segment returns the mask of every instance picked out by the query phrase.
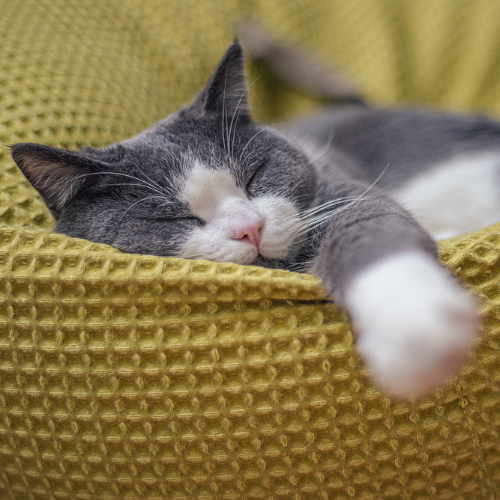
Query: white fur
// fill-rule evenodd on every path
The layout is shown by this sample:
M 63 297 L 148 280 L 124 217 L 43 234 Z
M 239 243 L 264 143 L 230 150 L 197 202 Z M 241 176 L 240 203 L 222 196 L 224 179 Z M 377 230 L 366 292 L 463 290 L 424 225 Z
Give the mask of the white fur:
M 209 168 L 196 161 L 185 183 L 182 196 L 183 200 L 190 208 L 193 214 L 201 218 L 207 224 L 192 231 L 180 252 L 180 257 L 204 259 L 221 262 L 229 261 L 241 264 L 251 264 L 260 253 L 266 258 L 284 258 L 292 251 L 295 234 L 294 228 L 299 221 L 298 212 L 290 201 L 279 196 L 269 195 L 249 199 L 244 190 L 236 185 L 234 178 L 229 171 Z M 235 239 L 234 235 L 239 233 L 241 228 L 261 225 L 259 248 L 245 240 Z
M 500 155 L 496 152 L 471 155 L 461 155 L 440 164 L 410 180 L 406 185 L 393 193 L 392 197 L 413 213 L 422 225 L 437 239 L 447 238 L 478 229 L 500 221 Z
M 213 219 L 217 210 L 226 198 L 239 198 L 243 200 L 247 198 L 243 189 L 237 186 L 233 177 L 229 171 L 218 169 L 208 168 L 200 162 L 196 160 L 193 167 L 190 172 L 186 181 L 183 192 L 183 201 L 187 203 L 194 214 L 204 220 L 209 221 Z
M 262 234 L 262 241 L 260 247 L 262 255 L 268 258 L 283 258 L 289 255 L 293 254 L 293 246 L 296 235 L 296 227 L 300 220 L 296 209 L 292 203 L 287 199 L 279 196 L 270 195 L 257 197 L 252 200 L 252 203 L 261 214 L 265 222 Z
M 378 262 L 359 273 L 347 289 L 346 303 L 356 330 L 359 351 L 377 382 L 394 394 L 406 397 L 421 394 L 441 384 L 445 378 L 456 370 L 465 357 L 477 329 L 475 301 L 428 255 L 416 251 L 392 255 Z

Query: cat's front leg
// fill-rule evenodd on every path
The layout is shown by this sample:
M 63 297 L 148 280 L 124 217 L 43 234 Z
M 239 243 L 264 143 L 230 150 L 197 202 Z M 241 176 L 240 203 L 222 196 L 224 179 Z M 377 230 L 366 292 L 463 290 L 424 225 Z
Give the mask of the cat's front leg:
M 442 384 L 447 376 L 454 373 L 464 360 L 478 329 L 476 302 L 445 270 L 438 262 L 432 241 L 410 216 L 392 202 L 380 200 L 360 206 L 332 223 L 322 245 L 313 271 L 320 275 L 327 287 L 349 313 L 355 330 L 356 342 L 360 355 L 371 370 L 375 381 L 392 394 L 403 397 L 418 396 Z
M 445 378 L 456 370 L 464 360 L 477 329 L 477 322 L 475 302 L 460 285 L 453 281 L 443 268 L 428 255 L 417 250 L 391 255 L 376 262 L 360 272 L 346 288 L 344 300 L 358 334 L 357 345 L 361 356 L 372 370 L 375 380 L 393 394 L 403 396 L 420 395 L 442 384 Z

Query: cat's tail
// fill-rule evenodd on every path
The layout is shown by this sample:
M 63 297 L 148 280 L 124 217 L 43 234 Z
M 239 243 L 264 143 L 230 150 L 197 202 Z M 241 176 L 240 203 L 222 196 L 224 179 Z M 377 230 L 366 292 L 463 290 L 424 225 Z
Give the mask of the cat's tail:
M 260 60 L 283 82 L 292 87 L 333 104 L 354 103 L 362 105 L 366 104 L 355 84 L 347 77 L 334 70 L 327 69 L 312 57 L 294 48 L 288 47 L 273 39 L 254 21 L 245 20 L 236 25 L 237 36 L 245 51 L 246 56 L 253 60 Z

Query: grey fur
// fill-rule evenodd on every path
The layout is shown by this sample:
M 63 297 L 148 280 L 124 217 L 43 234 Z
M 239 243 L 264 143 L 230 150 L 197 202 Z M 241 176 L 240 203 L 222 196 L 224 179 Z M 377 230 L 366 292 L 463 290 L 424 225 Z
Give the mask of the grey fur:
M 17 144 L 12 147 L 12 156 L 23 173 L 41 194 L 56 217 L 55 232 L 108 244 L 127 252 L 176 256 L 191 229 L 205 223 L 193 215 L 179 198 L 179 179 L 186 177 L 194 157 L 212 168 L 227 168 L 250 198 L 263 193 L 285 195 L 301 212 L 338 199 L 335 214 L 304 234 L 303 242 L 295 256 L 281 261 L 258 258 L 254 264 L 316 273 L 322 278 L 329 291 L 341 301 L 346 287 L 357 273 L 371 263 L 392 253 L 417 248 L 437 258 L 435 244 L 410 214 L 376 187 L 369 187 L 389 164 L 377 185 L 384 188 L 400 185 L 423 169 L 458 152 L 495 149 L 500 130 L 500 124 L 481 118 L 468 118 L 413 110 L 385 111 L 353 106 L 335 109 L 318 116 L 291 125 L 284 134 L 293 138 L 288 140 L 272 129 L 254 123 L 249 116 L 244 83 L 241 46 L 236 41 L 229 48 L 206 86 L 191 104 L 135 137 L 102 149 L 87 148 L 79 152 L 70 152 L 33 144 Z M 308 139 L 322 155 L 311 162 L 301 149 L 297 136 Z
M 437 163 L 460 154 L 490 151 L 500 151 L 500 123 L 483 116 L 468 116 L 444 113 L 421 109 L 379 109 L 350 105 L 341 107 L 332 107 L 310 117 L 289 124 L 287 128 L 299 137 L 308 138 L 318 145 L 324 144 L 331 150 L 337 152 L 341 151 L 352 158 L 350 174 L 367 182 L 373 182 L 381 170 L 388 166 L 387 174 L 380 179 L 378 186 L 388 190 L 399 187 L 415 175 L 433 166 Z

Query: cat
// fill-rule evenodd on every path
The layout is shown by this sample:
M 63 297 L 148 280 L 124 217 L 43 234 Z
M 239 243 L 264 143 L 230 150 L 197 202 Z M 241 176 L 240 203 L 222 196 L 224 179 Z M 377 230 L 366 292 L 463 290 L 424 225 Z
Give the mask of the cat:
M 311 273 L 320 277 L 331 296 L 347 311 L 355 330 L 357 348 L 377 383 L 396 397 L 419 396 L 437 386 L 460 366 L 478 330 L 477 303 L 439 264 L 434 238 L 402 204 L 406 203 L 416 212 L 423 211 L 422 219 L 429 230 L 458 232 L 500 220 L 499 172 L 500 160 L 500 124 L 486 118 L 457 116 L 418 110 L 381 110 L 354 104 L 337 107 L 278 129 L 255 123 L 250 116 L 243 70 L 243 51 L 237 40 L 230 45 L 209 80 L 193 102 L 134 137 L 106 147 L 72 151 L 29 143 L 11 145 L 11 156 L 30 183 L 38 190 L 56 220 L 54 232 L 111 245 L 125 252 L 254 265 Z M 451 229 L 435 219 L 417 193 L 422 192 L 432 199 L 428 185 L 429 175 L 447 189 L 462 180 L 470 188 L 479 183 L 476 203 L 487 208 L 467 221 L 461 215 Z M 454 179 L 452 171 L 460 172 L 460 179 Z

